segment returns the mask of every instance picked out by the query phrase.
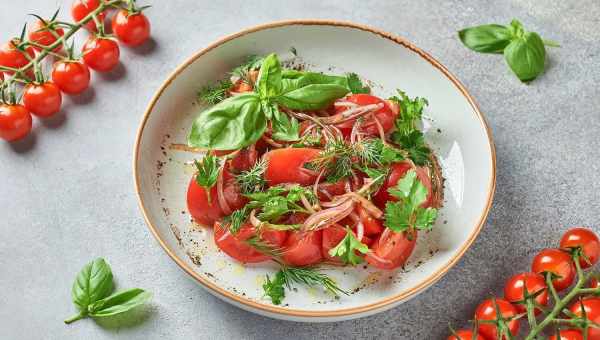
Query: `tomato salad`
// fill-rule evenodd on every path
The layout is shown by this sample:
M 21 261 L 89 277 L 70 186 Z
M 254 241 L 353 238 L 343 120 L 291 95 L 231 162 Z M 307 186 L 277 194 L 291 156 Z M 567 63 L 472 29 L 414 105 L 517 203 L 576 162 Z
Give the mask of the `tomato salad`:
M 427 101 L 422 98 L 411 99 L 399 90 L 397 96 L 385 99 L 374 96 L 355 74 L 340 76 L 283 68 L 275 54 L 262 58 L 250 57 L 247 63 L 233 70 L 230 79 L 202 89 L 199 96 L 204 103 L 213 105 L 198 114 L 188 138 L 188 146 L 207 151 L 203 159 L 194 161 L 198 170 L 189 183 L 187 194 L 188 209 L 196 223 L 214 229 L 214 241 L 221 250 L 234 259 L 243 263 L 253 263 L 273 260 L 281 264 L 282 270 L 263 287 L 276 305 L 283 295 L 283 285 L 294 281 L 309 284 L 321 284 L 334 293 L 342 291 L 313 267 L 318 264 L 355 265 L 365 262 L 379 269 L 392 270 L 404 265 L 414 249 L 419 231 L 432 229 L 442 200 L 442 179 L 436 159 L 418 127 Z M 302 275 L 316 275 L 316 281 L 311 281 Z

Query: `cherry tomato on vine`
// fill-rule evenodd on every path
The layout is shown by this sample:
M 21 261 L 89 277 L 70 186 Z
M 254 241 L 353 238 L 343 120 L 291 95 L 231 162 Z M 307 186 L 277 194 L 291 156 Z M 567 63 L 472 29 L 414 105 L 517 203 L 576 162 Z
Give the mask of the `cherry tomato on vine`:
M 124 9 L 120 9 L 114 16 L 112 20 L 112 30 L 118 39 L 126 45 L 133 46 L 137 46 L 143 44 L 150 36 L 151 26 L 149 21 L 145 15 L 142 12 L 132 13 Z
M 573 283 L 576 273 L 571 257 L 568 253 L 557 249 L 544 249 L 534 257 L 532 265 L 532 271 L 543 275 L 546 271 L 555 274 L 557 277 L 552 280 L 553 284 L 557 291 L 561 291 L 569 287 Z
M 48 26 L 47 24 L 38 19 L 30 29 L 28 36 L 30 41 L 34 42 L 45 47 L 49 47 L 50 46 L 57 41 L 58 37 L 64 36 L 64 32 L 63 28 L 59 27 L 53 28 Z M 62 43 L 52 51 L 59 52 L 62 48 Z M 41 51 L 42 49 L 34 46 L 33 48 L 38 51 Z
M 100 0 L 75 0 L 72 5 L 71 10 L 71 14 L 74 20 L 74 21 L 78 22 L 83 19 L 93 11 L 100 6 Z M 97 28 L 95 23 L 92 19 L 83 26 L 88 30 L 92 32 L 96 32 Z M 105 14 L 106 13 L 102 12 L 97 15 L 99 21 L 103 22 L 105 18 Z
M 52 81 L 58 86 L 62 92 L 72 95 L 80 94 L 88 88 L 90 83 L 90 73 L 88 67 L 84 64 L 78 61 L 60 61 L 55 63 L 52 72 Z
M 86 65 L 98 72 L 108 72 L 115 68 L 119 64 L 120 50 L 118 44 L 112 39 L 101 37 L 90 37 L 83 46 L 83 59 Z
M 539 292 L 541 292 L 534 300 L 539 304 L 545 307 L 548 303 L 548 292 L 544 277 L 540 274 L 532 273 L 521 273 L 515 275 L 509 279 L 505 285 L 504 292 L 504 296 L 506 300 L 514 304 L 514 305 L 520 313 L 526 312 L 526 308 L 524 304 L 516 304 L 516 302 L 523 301 L 525 300 L 525 286 L 529 295 L 533 295 Z M 541 311 L 537 308 L 534 313 L 538 315 Z
M 16 141 L 26 136 L 31 131 L 32 125 L 32 118 L 30 113 L 23 105 L 17 104 L 12 105 L 4 104 L 0 104 L 0 138 L 1 138 L 7 141 Z
M 486 299 L 477 308 L 475 314 L 475 320 L 497 320 L 496 307 L 491 299 Z M 503 299 L 497 298 L 495 301 L 503 319 L 509 319 L 515 317 L 518 313 L 516 308 L 509 302 Z M 497 327 L 495 324 L 481 323 L 479 325 L 479 333 L 487 339 L 498 339 Z M 515 337 L 520 327 L 519 320 L 512 319 L 506 323 L 510 332 Z
M 26 108 L 32 113 L 41 117 L 48 117 L 60 111 L 62 100 L 62 96 L 59 87 L 52 82 L 46 82 L 42 84 L 29 84 L 25 87 L 23 95 L 23 102 Z
M 583 257 L 580 258 L 579 262 L 582 268 L 588 268 L 597 263 L 600 256 L 600 240 L 594 232 L 588 229 L 579 227 L 568 230 L 561 239 L 560 244 L 560 248 L 565 249 L 570 249 L 580 247 L 582 250 Z
M 583 340 L 583 335 L 581 331 L 577 329 L 568 329 L 564 330 L 560 330 L 559 332 L 560 338 L 558 338 L 555 334 L 549 337 L 549 340 Z
M 447 338 L 447 340 L 486 340 L 479 334 L 477 334 L 477 337 L 474 337 L 474 334 L 472 330 L 470 330 L 463 329 L 457 331 L 452 335 Z
M 587 297 L 573 303 L 570 308 L 571 312 L 580 317 L 584 315 L 582 311 L 586 311 L 585 312 L 587 319 L 595 323 L 600 323 L 600 297 Z M 589 327 L 587 340 L 600 340 L 600 328 Z
M 588 287 L 591 288 L 600 288 L 600 282 L 597 277 L 592 277 L 588 284 Z
M 0 46 L 0 66 L 8 67 L 17 69 L 23 67 L 29 63 L 29 59 L 33 59 L 35 56 L 34 50 L 30 47 L 26 48 L 24 52 L 16 48 L 20 42 L 18 39 L 14 39 L 1 45 Z M 6 71 L 7 74 L 12 74 L 12 72 Z

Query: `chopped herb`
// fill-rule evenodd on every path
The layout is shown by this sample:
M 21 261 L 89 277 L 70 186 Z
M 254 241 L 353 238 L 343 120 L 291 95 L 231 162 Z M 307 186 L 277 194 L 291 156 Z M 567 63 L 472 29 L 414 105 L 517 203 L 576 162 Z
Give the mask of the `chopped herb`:
M 266 280 L 262 287 L 264 291 L 266 296 L 270 297 L 272 303 L 276 305 L 280 305 L 282 301 L 285 296 L 285 290 L 284 286 L 285 282 L 285 277 L 282 271 L 276 272 L 276 274 L 272 282 L 267 274 L 266 276 Z
M 252 166 L 249 170 L 243 171 L 235 177 L 237 182 L 240 186 L 241 192 L 244 194 L 249 194 L 257 192 L 262 191 L 266 185 L 266 181 L 264 178 L 264 173 L 266 169 L 266 161 L 263 159 L 261 159 Z
M 409 134 L 418 129 L 417 128 L 416 123 L 421 120 L 423 109 L 428 105 L 428 101 L 424 98 L 417 97 L 411 100 L 403 91 L 397 90 L 398 96 L 391 97 L 389 100 L 397 102 L 400 107 L 401 114 L 396 118 L 395 125 L 397 130 L 392 137 L 394 139 L 394 135 L 404 136 Z
M 364 94 L 368 94 L 371 92 L 369 87 L 363 85 L 362 81 L 361 81 L 356 73 L 351 73 L 347 74 L 347 80 L 349 89 L 350 89 L 353 94 L 358 94 L 362 93 Z
M 276 259 L 280 258 L 282 254 L 282 249 L 277 248 L 272 245 L 264 240 L 263 240 L 258 236 L 254 236 L 246 240 L 246 243 L 254 248 L 259 252 L 266 255 Z
M 234 235 L 238 232 L 242 225 L 247 219 L 250 213 L 250 209 L 248 205 L 247 205 L 242 208 L 234 211 L 231 215 L 224 217 L 224 221 L 229 223 L 229 229 Z
M 322 137 L 319 135 L 307 134 L 303 136 L 302 136 L 298 142 L 291 145 L 294 148 L 315 147 L 315 146 L 320 147 L 322 143 L 321 144 Z
M 355 237 L 353 232 L 349 228 L 345 228 L 347 232 L 345 237 L 333 248 L 329 250 L 329 255 L 333 257 L 337 257 L 341 259 L 343 263 L 348 264 L 355 265 L 359 264 L 363 262 L 363 258 L 356 254 L 357 251 L 365 255 L 369 250 L 368 246 L 362 243 Z
M 197 173 L 195 177 L 195 180 L 197 184 L 207 189 L 206 191 L 209 201 L 211 200 L 210 193 L 210 188 L 214 186 L 217 180 L 219 174 L 220 166 L 219 162 L 216 156 L 210 154 L 206 154 L 200 162 L 194 159 L 194 163 L 197 169 Z
M 198 96 L 199 101 L 210 105 L 214 105 L 226 99 L 229 91 L 233 85 L 230 80 L 223 80 L 211 86 L 210 85 L 205 86 L 199 91 Z

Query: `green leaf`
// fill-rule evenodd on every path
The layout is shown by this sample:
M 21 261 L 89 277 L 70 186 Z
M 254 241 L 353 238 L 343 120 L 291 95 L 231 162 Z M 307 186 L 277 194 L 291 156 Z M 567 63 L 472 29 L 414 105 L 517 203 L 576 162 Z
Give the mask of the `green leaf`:
M 88 307 L 89 315 L 96 317 L 104 317 L 116 315 L 130 310 L 148 301 L 152 296 L 152 294 L 139 288 L 135 288 L 119 292 L 118 292 L 101 300 L 95 302 Z
M 424 98 L 416 97 L 412 99 L 406 95 L 403 91 L 397 90 L 399 96 L 394 96 L 388 99 L 397 102 L 400 108 L 400 113 L 394 122 L 397 130 L 395 134 L 399 136 L 405 136 L 417 130 L 417 123 L 421 120 L 424 108 L 428 105 L 428 101 Z
M 385 214 L 385 218 L 384 225 L 388 228 L 395 232 L 401 232 L 406 230 L 411 227 L 411 218 L 413 211 L 410 206 L 406 205 L 401 202 L 393 202 L 389 201 L 386 203 Z
M 223 222 L 229 223 L 229 229 L 231 233 L 236 234 L 239 230 L 250 214 L 250 210 L 249 205 L 245 205 L 244 207 L 238 210 L 233 211 L 232 214 L 223 218 Z
M 422 230 L 430 230 L 435 222 L 437 218 L 437 213 L 438 213 L 437 209 L 431 208 L 424 209 L 422 208 L 418 208 L 416 217 L 415 222 L 415 228 Z
M 267 125 L 266 118 L 260 106 L 260 100 L 256 94 L 243 94 L 237 96 L 231 97 L 208 109 L 201 112 L 194 122 L 188 138 L 188 145 L 192 147 L 205 148 L 215 150 L 236 150 L 252 144 L 261 137 L 265 130 Z
M 72 287 L 72 298 L 74 303 L 80 311 L 86 312 L 89 305 L 106 297 L 112 292 L 113 286 L 113 276 L 110 266 L 101 258 L 97 258 L 84 266 L 78 274 Z
M 545 56 L 546 54 L 544 44 L 540 36 L 534 32 L 525 32 L 522 37 L 514 40 L 505 48 L 504 53 L 505 58 L 512 71 L 516 74 L 519 79 L 524 82 L 529 81 L 534 79 L 543 72 L 545 65 Z
M 266 280 L 262 287 L 264 291 L 266 296 L 270 297 L 273 304 L 280 305 L 282 301 L 285 296 L 285 290 L 284 286 L 285 282 L 285 277 L 283 271 L 278 271 L 274 278 L 272 282 L 267 274 Z
M 300 139 L 299 134 L 299 125 L 298 120 L 294 117 L 289 118 L 288 115 L 280 111 L 276 107 L 271 111 L 273 114 L 272 123 L 272 127 L 273 131 L 272 136 L 275 140 L 282 141 L 290 141 L 288 142 L 297 141 Z
M 274 186 L 276 187 L 271 187 L 266 190 L 268 191 L 258 192 L 244 195 L 252 201 L 256 201 L 262 203 L 263 203 L 267 202 L 270 198 L 274 197 L 279 196 L 287 190 L 281 186 Z
M 460 31 L 458 33 L 460 39 L 465 46 L 477 52 L 484 53 L 501 53 L 510 42 L 511 36 L 511 31 L 505 26 L 494 24 L 487 24 L 489 25 L 484 25 L 467 28 Z
M 319 110 L 327 107 L 337 99 L 342 97 L 348 93 L 348 88 L 335 84 L 311 84 L 283 94 L 274 98 L 276 102 L 292 110 Z
M 200 162 L 194 159 L 194 163 L 198 171 L 195 180 L 197 184 L 205 188 L 210 189 L 216 183 L 219 173 L 219 169 L 220 165 L 217 157 L 211 154 L 206 154 Z
M 418 166 L 422 166 L 426 165 L 429 161 L 429 157 L 431 153 L 430 148 L 426 145 L 424 137 L 422 132 L 418 130 L 415 130 L 407 135 L 402 135 L 397 131 L 392 134 L 392 139 L 394 142 L 402 147 L 402 149 L 406 150 L 410 159 Z
M 345 228 L 347 232 L 345 237 L 333 248 L 329 250 L 329 255 L 333 257 L 339 257 L 343 263 L 348 264 L 355 265 L 359 264 L 363 262 L 363 258 L 355 253 L 357 251 L 363 254 L 367 254 L 369 250 L 368 246 L 362 243 L 355 237 L 353 232 L 349 228 Z
M 280 64 L 276 54 L 270 54 L 263 60 L 257 80 L 256 88 L 261 99 L 267 99 L 279 95 L 282 90 L 282 72 Z
M 292 70 L 284 70 L 282 74 L 283 79 L 282 82 L 283 86 L 282 89 L 282 93 L 285 93 L 293 91 L 309 85 L 318 84 L 328 84 L 339 85 L 349 89 L 348 79 L 345 77 L 312 72 L 304 72 Z
M 263 211 L 257 217 L 262 221 L 273 221 L 277 219 L 285 214 L 289 212 L 290 208 L 289 207 L 287 198 L 280 196 L 273 197 L 265 202 L 262 208 Z
M 362 82 L 356 73 L 349 73 L 347 76 L 347 80 L 348 86 L 350 90 L 353 94 L 358 94 L 362 93 L 364 94 L 368 94 L 370 93 L 370 89 L 368 86 L 364 86 Z
M 389 145 L 383 145 L 381 151 L 381 163 L 384 165 L 390 165 L 390 164 L 404 160 L 404 156 L 402 154 L 400 150 Z

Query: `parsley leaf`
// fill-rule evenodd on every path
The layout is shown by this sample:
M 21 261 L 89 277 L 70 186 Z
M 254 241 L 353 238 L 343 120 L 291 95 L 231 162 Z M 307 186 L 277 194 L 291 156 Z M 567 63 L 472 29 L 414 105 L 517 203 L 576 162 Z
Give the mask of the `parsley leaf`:
M 316 198 L 310 189 L 296 185 L 294 186 L 287 188 L 280 186 L 272 187 L 263 192 L 260 192 L 244 195 L 251 200 L 247 206 L 254 208 L 259 208 L 263 211 L 256 216 L 262 221 L 271 222 L 275 221 L 284 215 L 291 212 L 306 212 L 306 209 L 299 204 L 303 195 L 310 203 L 315 202 Z
M 194 160 L 194 163 L 197 169 L 197 173 L 195 177 L 195 180 L 197 184 L 207 189 L 206 191 L 207 193 L 208 199 L 210 202 L 210 188 L 214 186 L 217 180 L 219 173 L 220 165 L 216 156 L 207 153 L 201 161 Z
M 272 282 L 267 274 L 266 276 L 266 280 L 262 287 L 264 291 L 266 296 L 270 297 L 273 304 L 280 305 L 282 301 L 285 296 L 285 290 L 284 286 L 285 282 L 285 276 L 283 272 L 279 270 L 276 274 Z
M 209 85 L 202 87 L 198 93 L 198 97 L 199 101 L 210 105 L 214 105 L 226 99 L 229 89 L 234 85 L 228 80 L 223 80 L 213 85 Z
M 357 251 L 365 255 L 369 250 L 368 246 L 362 243 L 355 237 L 353 232 L 347 227 L 347 233 L 345 237 L 340 241 L 340 243 L 333 248 L 329 250 L 329 255 L 333 257 L 338 257 L 346 264 L 356 265 L 363 262 L 363 258 L 355 253 Z
M 421 205 L 427 200 L 427 189 L 418 178 L 415 170 L 411 170 L 393 187 L 388 189 L 388 192 L 400 201 L 394 202 L 390 201 L 386 203 L 385 214 L 385 226 L 396 232 L 401 232 L 413 228 L 421 230 L 427 230 L 431 229 L 437 217 L 437 209 L 433 208 L 422 208 Z
M 422 166 L 426 165 L 429 161 L 429 157 L 432 150 L 426 145 L 424 137 L 422 132 L 418 130 L 415 130 L 409 134 L 404 136 L 400 136 L 395 139 L 395 142 L 399 144 L 402 148 L 406 150 L 410 159 L 418 166 Z
M 370 89 L 368 86 L 364 86 L 362 82 L 356 73 L 348 73 L 347 76 L 348 87 L 353 94 L 358 94 L 362 93 L 364 94 L 368 94 L 370 93 Z
M 235 176 L 235 178 L 240 187 L 241 192 L 245 194 L 250 194 L 256 192 L 262 191 L 266 185 L 266 181 L 264 177 L 264 173 L 266 170 L 266 161 L 263 159 L 261 159 L 252 166 L 249 170 L 243 171 L 239 174 Z
M 388 99 L 399 103 L 401 113 L 396 119 L 395 123 L 397 130 L 396 132 L 402 136 L 407 135 L 417 129 L 416 126 L 417 122 L 421 119 L 424 108 L 428 105 L 428 101 L 424 98 L 417 97 L 411 100 L 403 91 L 397 90 L 398 95 Z

